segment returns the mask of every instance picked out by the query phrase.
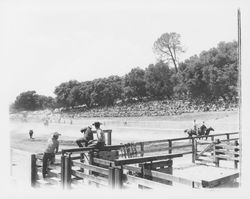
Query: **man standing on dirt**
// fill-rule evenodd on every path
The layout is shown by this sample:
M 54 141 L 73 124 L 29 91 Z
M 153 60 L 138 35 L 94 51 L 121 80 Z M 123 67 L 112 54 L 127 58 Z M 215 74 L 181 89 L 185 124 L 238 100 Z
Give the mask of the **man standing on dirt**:
M 54 132 L 52 136 L 53 137 L 49 139 L 48 142 L 47 148 L 45 149 L 43 157 L 43 165 L 42 170 L 43 178 L 45 178 L 47 173 L 48 160 L 49 161 L 53 161 L 55 159 L 55 155 L 58 151 L 59 147 L 59 143 L 58 139 L 61 134 L 57 133 L 59 132 Z
M 32 128 L 29 132 L 30 139 L 34 138 L 33 137 L 33 132 Z
M 84 137 L 76 140 L 77 145 L 80 147 L 87 147 L 89 142 L 89 141 L 93 140 L 93 133 L 90 126 L 83 128 L 79 131 L 82 133 L 84 133 Z M 82 144 L 83 142 L 84 144 L 84 145 Z

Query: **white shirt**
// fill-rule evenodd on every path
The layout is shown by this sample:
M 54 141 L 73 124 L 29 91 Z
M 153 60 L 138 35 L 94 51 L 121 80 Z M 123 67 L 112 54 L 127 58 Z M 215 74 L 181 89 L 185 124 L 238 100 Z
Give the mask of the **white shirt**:
M 96 130 L 97 134 L 97 138 L 98 142 L 104 142 L 105 144 L 105 137 L 104 133 L 102 129 L 98 129 Z

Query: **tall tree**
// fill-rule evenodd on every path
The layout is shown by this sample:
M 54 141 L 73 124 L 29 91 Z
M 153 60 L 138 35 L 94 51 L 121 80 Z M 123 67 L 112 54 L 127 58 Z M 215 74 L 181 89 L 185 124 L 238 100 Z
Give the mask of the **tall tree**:
M 204 100 L 210 100 L 217 99 L 221 97 L 226 100 L 231 99 L 237 97 L 238 87 L 238 77 L 237 54 L 237 42 L 220 42 L 216 48 L 212 48 L 208 51 L 204 51 L 198 56 L 193 56 L 181 63 L 179 68 L 177 84 L 175 84 L 174 91 L 181 95 L 185 95 L 192 98 L 201 98 Z
M 120 99 L 121 97 L 122 89 L 121 82 L 121 78 L 117 76 L 111 76 L 107 78 L 101 78 L 94 80 L 93 81 L 93 90 L 90 95 L 91 99 L 91 104 L 95 105 L 104 106 L 109 106 L 114 104 L 115 100 Z
M 74 106 L 75 104 L 74 100 L 74 96 L 72 96 L 72 94 L 75 95 L 75 92 L 71 92 L 72 88 L 76 86 L 78 86 L 81 84 L 78 81 L 74 80 L 70 80 L 69 82 L 65 82 L 60 84 L 60 85 L 56 87 L 54 93 L 56 94 L 56 98 L 57 102 L 60 106 L 67 107 Z
M 180 34 L 173 32 L 169 32 L 171 33 L 165 33 L 163 34 L 154 42 L 153 49 L 156 54 L 160 60 L 162 60 L 165 62 L 172 63 L 174 66 L 176 73 L 178 72 L 178 57 L 180 53 L 184 52 L 184 50 L 181 44 L 180 39 Z
M 147 67 L 145 75 L 146 87 L 148 95 L 154 98 L 162 99 L 162 98 L 166 97 L 170 98 L 172 96 L 173 92 L 173 85 L 171 81 L 172 72 L 169 68 L 168 64 L 166 64 L 161 61 L 155 65 L 152 64 Z
M 25 110 L 37 110 L 35 109 L 39 108 L 39 103 L 38 96 L 36 92 L 37 91 L 25 91 L 27 92 L 23 92 L 18 96 L 17 96 L 15 101 L 14 104 L 14 105 L 16 109 Z
M 127 97 L 129 99 L 133 97 L 138 97 L 139 99 L 145 96 L 146 96 L 146 89 L 145 84 L 146 86 L 145 77 L 145 72 L 144 70 L 137 67 L 138 68 L 133 68 L 129 73 L 125 75 L 124 82 L 124 91 L 125 97 Z

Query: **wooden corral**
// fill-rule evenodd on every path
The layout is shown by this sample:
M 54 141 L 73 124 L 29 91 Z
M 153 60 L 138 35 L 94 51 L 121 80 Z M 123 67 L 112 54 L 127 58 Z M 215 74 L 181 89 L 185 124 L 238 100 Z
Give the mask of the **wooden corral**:
M 214 187 L 234 180 L 239 177 L 238 164 L 240 160 L 240 151 L 238 133 L 227 133 L 208 136 L 210 140 L 202 140 L 203 137 L 184 138 L 180 138 L 142 142 L 106 146 L 100 149 L 94 148 L 82 148 L 64 149 L 57 156 L 55 165 L 50 165 L 48 175 L 44 180 L 41 176 L 41 166 L 42 154 L 33 154 L 31 157 L 31 186 L 38 187 L 44 184 L 50 185 L 55 184 L 61 185 L 64 188 L 72 188 L 86 184 L 94 184 L 99 187 L 100 186 L 125 189 L 133 187 L 142 188 L 168 188 L 169 186 L 182 185 L 194 188 L 199 188 Z M 187 175 L 183 175 L 187 169 L 182 169 L 182 173 L 175 171 L 175 161 L 185 156 L 190 157 L 191 154 L 189 171 L 192 168 L 198 168 L 204 173 L 210 170 L 215 174 L 210 178 L 200 175 L 197 179 Z M 220 166 L 221 161 L 233 161 L 235 168 L 226 168 Z M 215 137 L 221 139 L 214 139 Z

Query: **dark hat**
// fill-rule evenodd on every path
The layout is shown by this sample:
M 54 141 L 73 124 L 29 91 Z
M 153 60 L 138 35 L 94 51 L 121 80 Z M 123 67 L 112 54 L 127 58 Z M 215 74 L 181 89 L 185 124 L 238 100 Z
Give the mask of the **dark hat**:
M 52 135 L 53 137 L 57 137 L 61 135 L 60 133 L 56 132 L 55 131 Z
M 91 125 L 97 126 L 95 125 L 99 126 L 103 124 L 99 122 L 95 122 Z

